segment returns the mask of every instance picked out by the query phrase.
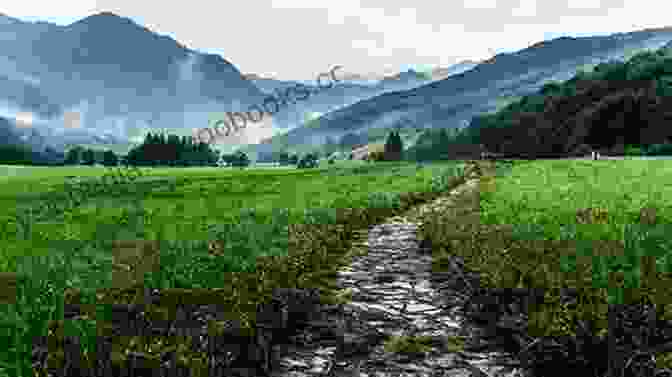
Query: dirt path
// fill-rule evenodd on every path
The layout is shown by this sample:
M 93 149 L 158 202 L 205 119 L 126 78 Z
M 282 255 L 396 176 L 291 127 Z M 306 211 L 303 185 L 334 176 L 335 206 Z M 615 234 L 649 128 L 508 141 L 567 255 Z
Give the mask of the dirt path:
M 272 377 L 330 376 L 337 377 L 385 377 L 476 376 L 480 377 L 499 376 L 516 376 L 515 361 L 510 355 L 461 352 L 458 345 L 460 338 L 470 344 L 477 342 L 479 331 L 464 324 L 455 309 L 463 298 L 457 291 L 453 297 L 444 291 L 439 293 L 430 281 L 431 273 L 431 255 L 419 246 L 416 233 L 427 211 L 452 205 L 451 196 L 463 190 L 474 190 L 479 179 L 471 179 L 439 199 L 413 209 L 402 216 L 393 217 L 364 233 L 353 251 L 353 263 L 339 271 L 338 287 L 352 291 L 352 301 L 343 305 L 343 310 L 347 313 L 346 322 L 342 323 L 341 340 L 335 344 L 313 332 L 307 331 L 300 338 L 304 345 L 280 346 L 281 361 Z M 411 343 L 404 344 L 402 339 L 415 339 L 419 348 L 413 352 Z

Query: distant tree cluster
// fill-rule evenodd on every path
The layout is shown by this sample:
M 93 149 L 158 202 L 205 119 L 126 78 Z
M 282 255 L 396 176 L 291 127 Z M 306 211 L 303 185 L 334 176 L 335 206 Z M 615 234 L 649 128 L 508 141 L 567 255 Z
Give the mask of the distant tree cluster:
M 221 159 L 227 166 L 238 167 L 243 168 L 248 166 L 252 163 L 249 158 L 243 151 L 238 151 L 232 154 L 222 154 Z
M 129 151 L 126 157 L 126 161 L 129 165 L 140 166 L 179 166 L 183 167 L 194 166 L 215 166 L 219 158 L 218 152 L 212 150 L 208 144 L 204 143 L 194 143 L 193 137 L 180 137 L 176 135 L 154 134 L 148 132 L 143 143 Z
M 32 165 L 47 166 L 62 165 L 63 155 L 55 150 L 51 147 L 46 147 L 43 152 L 35 151 L 28 145 L 12 144 L 3 144 L 4 140 L 0 140 L 0 164 L 13 165 Z
M 31 165 L 33 162 L 33 152 L 26 147 L 18 145 L 11 145 L 0 145 L 0 163 L 4 164 L 17 165 Z
M 101 151 L 75 146 L 67 151 L 64 163 L 68 165 L 78 164 L 87 165 L 101 164 L 105 166 L 114 166 L 120 164 L 135 166 L 215 166 L 219 158 L 218 152 L 214 151 L 205 143 L 193 143 L 191 137 L 179 137 L 175 135 L 156 134 L 148 133 L 143 143 L 131 149 L 125 157 L 119 157 L 111 150 Z
M 304 157 L 300 159 L 297 165 L 297 168 L 316 168 L 318 165 L 318 156 L 313 153 L 309 153 L 304 156 Z
M 105 166 L 117 166 L 119 162 L 119 158 L 113 151 L 107 150 L 102 152 L 79 146 L 75 146 L 67 151 L 64 162 L 65 165 L 88 165 L 101 164 Z
M 293 165 L 297 165 L 299 161 L 299 155 L 295 154 L 290 155 L 288 152 L 284 151 L 280 152 L 278 161 L 281 166 Z
M 421 134 L 413 147 L 409 148 L 405 153 L 405 159 L 415 161 L 451 160 L 456 159 L 477 159 L 484 150 L 477 137 L 472 136 L 468 128 L 462 130 L 454 129 L 438 128 L 440 129 L 428 129 Z

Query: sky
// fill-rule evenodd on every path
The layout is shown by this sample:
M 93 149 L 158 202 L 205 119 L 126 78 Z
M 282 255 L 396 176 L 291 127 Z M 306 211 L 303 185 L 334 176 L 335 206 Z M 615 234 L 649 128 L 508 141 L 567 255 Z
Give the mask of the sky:
M 0 13 L 27 21 L 45 21 L 66 25 L 92 14 L 107 11 L 129 18 L 155 32 L 169 36 L 188 47 L 199 51 L 218 54 L 236 66 L 242 73 L 287 80 L 315 80 L 317 75 L 341 64 L 344 71 L 364 74 L 387 75 L 410 69 L 423 70 L 451 65 L 467 59 L 478 60 L 486 59 L 497 53 L 517 51 L 540 41 L 565 36 L 603 35 L 672 25 L 669 15 L 672 4 L 659 0 L 569 0 L 565 1 L 509 0 L 487 0 L 451 1 L 417 0 L 413 2 L 394 0 L 266 0 L 220 1 L 192 0 L 184 2 L 145 0 L 70 0 L 63 2 L 46 2 L 42 0 L 7 1 L 0 8 Z

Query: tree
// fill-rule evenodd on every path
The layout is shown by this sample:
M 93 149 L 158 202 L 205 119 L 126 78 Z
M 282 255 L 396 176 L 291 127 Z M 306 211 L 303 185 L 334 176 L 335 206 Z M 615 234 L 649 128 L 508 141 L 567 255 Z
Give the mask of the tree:
M 246 167 L 250 165 L 250 161 L 248 157 L 245 153 L 241 151 L 238 151 L 233 154 L 231 162 L 231 165 L 234 166 L 242 168 Z
M 67 165 L 73 165 L 80 164 L 81 162 L 81 157 L 83 150 L 83 148 L 79 146 L 75 146 L 67 151 L 66 156 L 64 163 Z
M 289 160 L 290 156 L 289 155 L 286 151 L 284 151 L 280 153 L 279 158 L 279 164 L 283 166 L 287 165 L 290 163 Z
M 289 157 L 289 164 L 294 165 L 298 164 L 299 158 L 299 156 L 295 154 L 294 154 Z
M 12 164 L 31 165 L 33 162 L 33 154 L 31 150 L 26 146 L 18 145 L 0 145 L 0 162 L 7 164 Z
M 222 154 L 221 157 L 221 161 L 227 166 L 232 166 L 235 158 L 236 157 L 232 154 Z
M 384 159 L 391 161 L 397 161 L 401 159 L 401 155 L 403 150 L 403 143 L 400 136 L 398 132 L 393 131 L 389 134 L 384 147 Z
M 102 164 L 105 166 L 116 166 L 118 163 L 118 158 L 114 152 L 110 150 L 106 150 L 103 154 L 103 159 Z
M 94 150 L 86 148 L 82 154 L 82 164 L 91 166 L 92 165 L 96 162 L 95 159 L 95 155 Z
M 318 166 L 318 157 L 313 153 L 307 153 L 298 163 L 297 168 L 314 168 Z

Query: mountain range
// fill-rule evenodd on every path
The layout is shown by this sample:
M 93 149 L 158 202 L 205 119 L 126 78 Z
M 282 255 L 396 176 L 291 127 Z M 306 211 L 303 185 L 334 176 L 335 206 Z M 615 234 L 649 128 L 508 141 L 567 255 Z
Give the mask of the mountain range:
M 0 14 L 0 99 L 0 115 L 10 118 L 18 112 L 29 112 L 35 115 L 34 128 L 52 138 L 51 131 L 65 135 L 88 134 L 91 142 L 98 136 L 108 135 L 117 141 L 124 141 L 128 128 L 135 126 L 151 127 L 159 122 L 162 127 L 184 127 L 185 123 L 207 124 L 207 112 L 240 109 L 263 100 L 264 94 L 253 84 L 243 78 L 237 68 L 218 55 L 201 53 L 187 48 L 167 36 L 158 35 L 126 18 L 104 11 L 65 26 L 42 22 L 25 22 Z M 80 112 L 83 127 L 79 130 L 64 129 L 62 118 L 67 111 Z M 65 136 L 61 142 L 71 142 Z
M 672 28 L 660 28 L 624 33 L 617 33 L 606 36 L 578 37 L 562 37 L 547 41 L 543 41 L 516 52 L 499 54 L 464 72 L 411 89 L 385 93 L 323 115 L 316 120 L 310 128 L 296 128 L 282 136 L 283 144 L 294 145 L 323 144 L 327 137 L 339 137 L 347 133 L 361 134 L 375 128 L 393 128 L 403 122 L 405 127 L 409 127 L 408 118 L 413 119 L 411 127 L 428 128 L 453 128 L 466 126 L 474 115 L 494 111 L 523 96 L 534 92 L 550 81 L 562 81 L 570 79 L 579 70 L 588 70 L 600 63 L 614 60 L 621 61 L 645 49 L 656 49 L 668 44 L 672 38 Z M 251 146 L 250 151 L 266 151 L 271 148 L 272 140 L 269 145 Z
M 37 132 L 54 145 L 63 147 L 72 143 L 127 143 L 131 137 L 143 133 L 136 130 L 164 129 L 179 130 L 181 135 L 191 135 L 193 128 L 207 127 L 211 114 L 229 111 L 243 111 L 252 105 L 262 103 L 264 98 L 276 89 L 294 85 L 294 82 L 244 76 L 234 65 L 219 55 L 203 53 L 190 49 L 169 37 L 155 33 L 129 19 L 110 12 L 101 12 L 64 26 L 43 22 L 25 22 L 0 13 L 0 116 L 14 124 L 18 113 L 31 113 L 33 118 L 31 134 Z M 311 96 L 307 101 L 283 109 L 273 117 L 274 127 L 282 131 L 301 124 L 307 111 L 323 113 L 392 90 L 422 85 L 428 81 L 414 77 L 390 79 L 383 85 L 370 86 L 346 83 L 336 90 Z M 70 112 L 80 113 L 81 127 L 65 127 L 64 120 Z M 15 129 L 16 133 L 25 135 L 25 129 Z
M 15 137 L 4 139 L 26 143 L 41 151 L 48 145 L 64 148 L 67 144 L 122 144 L 136 141 L 137 129 L 171 129 L 182 135 L 192 135 L 192 129 L 207 127 L 213 113 L 244 111 L 251 105 L 263 103 L 264 97 L 298 83 L 262 77 L 252 73 L 244 74 L 223 57 L 190 49 L 171 38 L 154 32 L 128 19 L 109 12 L 101 12 L 64 26 L 43 22 L 25 22 L 0 13 L 0 126 L 9 127 Z M 286 145 L 325 143 L 327 136 L 338 138 L 347 133 L 359 133 L 411 123 L 414 128 L 464 127 L 475 114 L 493 111 L 520 97 L 535 91 L 550 80 L 562 81 L 571 78 L 576 72 L 613 59 L 622 60 L 642 50 L 661 47 L 672 40 L 672 28 L 661 28 L 591 37 L 562 37 L 538 43 L 516 52 L 499 54 L 480 62 L 464 61 L 452 66 L 435 68 L 429 72 L 405 71 L 392 75 L 346 73 L 345 80 L 329 90 L 323 90 L 294 105 L 286 107 L 273 116 L 273 128 Z M 273 137 L 269 143 L 247 140 L 247 151 L 268 151 L 274 147 Z M 63 121 L 73 113 L 79 113 L 80 120 L 75 126 Z M 30 126 L 19 125 L 20 113 L 30 113 Z M 307 123 L 305 114 L 317 114 L 317 119 Z

